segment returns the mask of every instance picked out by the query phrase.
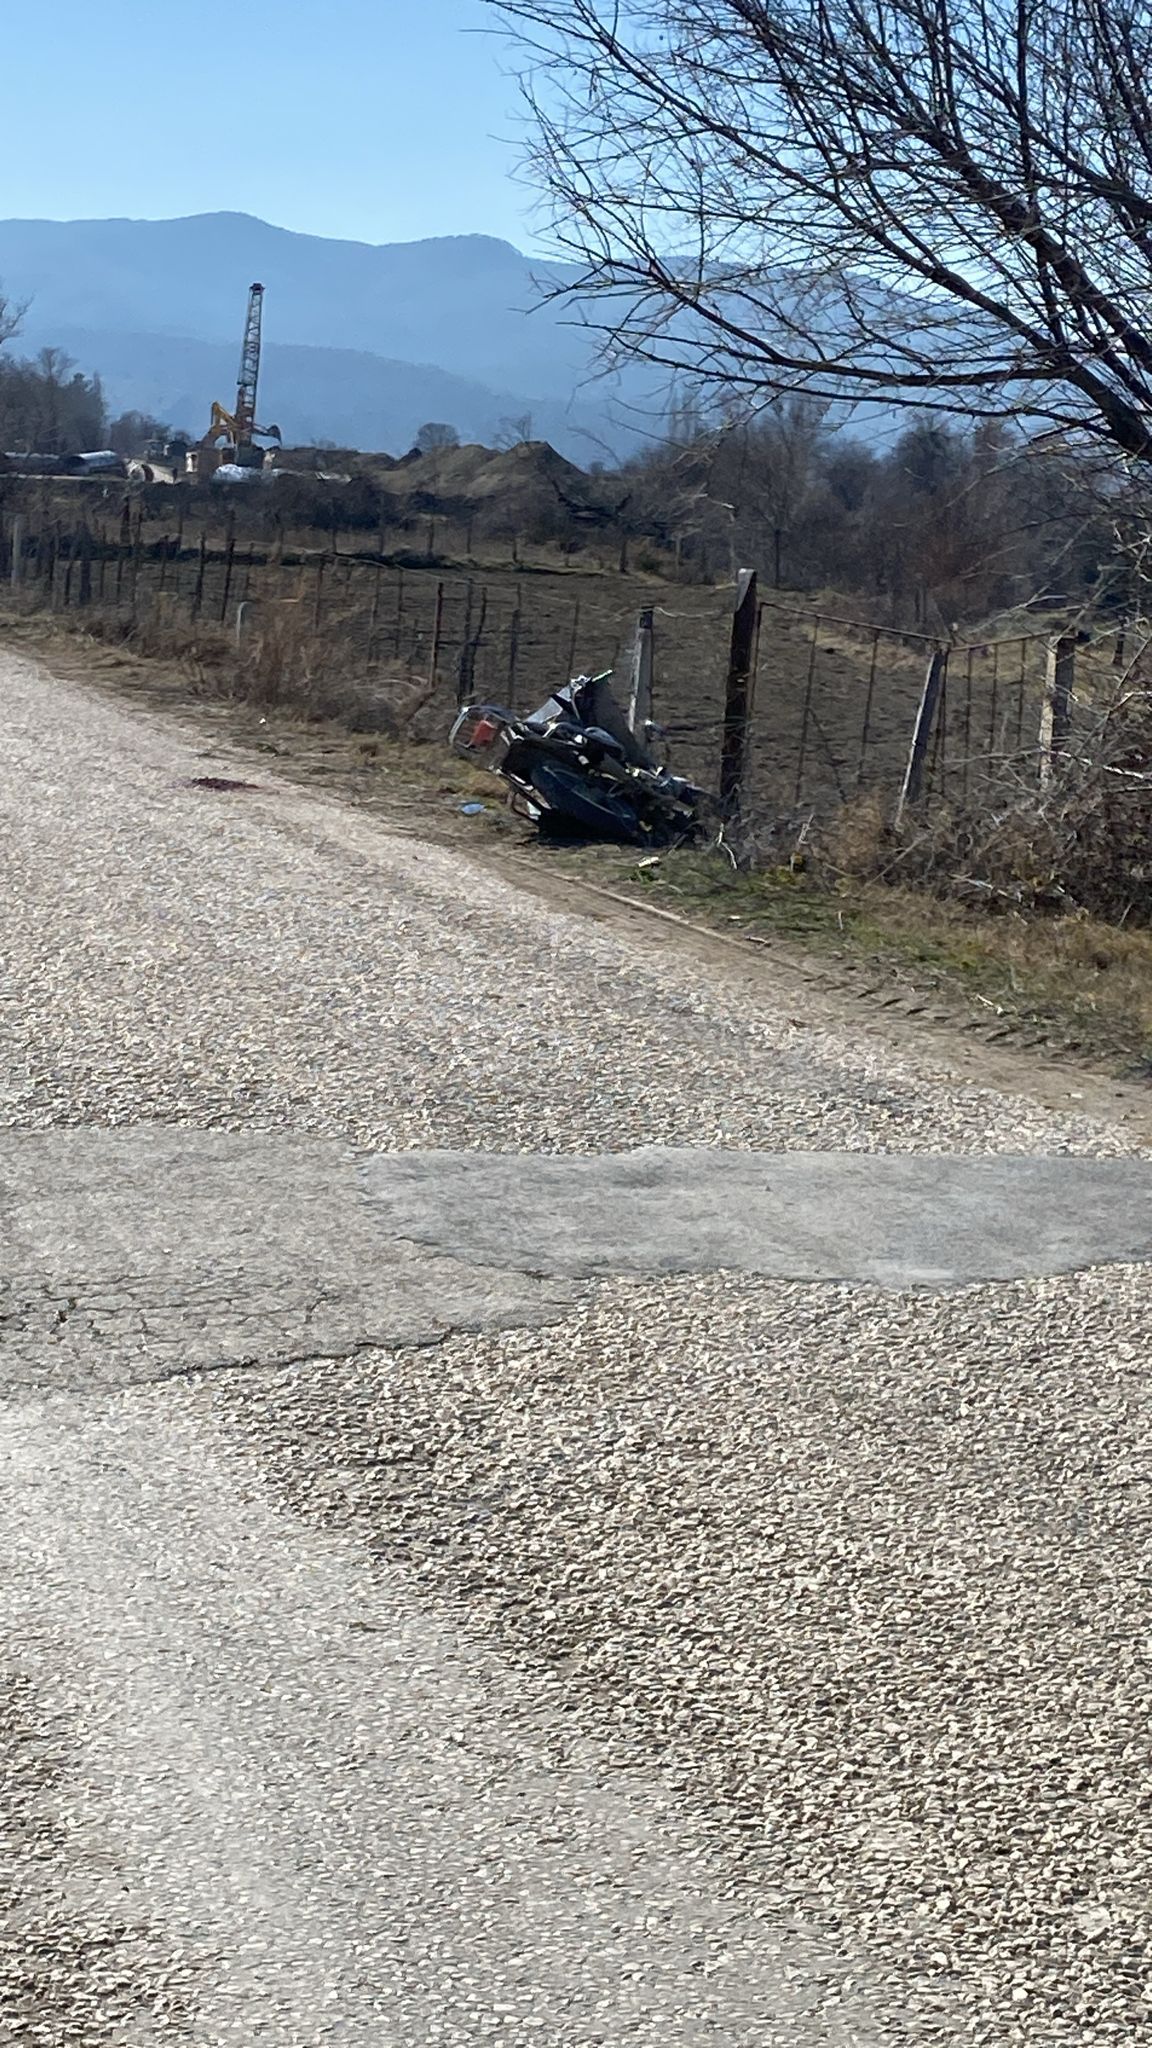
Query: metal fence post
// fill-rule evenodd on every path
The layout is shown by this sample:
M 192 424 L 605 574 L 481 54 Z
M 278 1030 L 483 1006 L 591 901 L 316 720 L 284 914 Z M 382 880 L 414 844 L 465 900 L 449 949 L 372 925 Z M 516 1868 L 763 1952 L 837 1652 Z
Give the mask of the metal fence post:
M 651 720 L 654 652 L 654 607 L 646 607 L 639 612 L 632 658 L 630 697 L 628 711 L 628 725 L 633 733 L 642 736 L 645 725 Z
M 442 639 L 444 611 L 445 589 L 443 581 L 439 581 L 437 585 L 433 626 L 428 665 L 428 684 L 430 689 L 434 689 L 436 685 Z

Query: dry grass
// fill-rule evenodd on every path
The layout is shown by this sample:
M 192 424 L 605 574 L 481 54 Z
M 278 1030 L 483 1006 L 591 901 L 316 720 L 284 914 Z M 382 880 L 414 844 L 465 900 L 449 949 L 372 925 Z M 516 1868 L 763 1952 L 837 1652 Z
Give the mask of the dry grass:
M 180 671 L 192 696 L 287 713 L 307 720 L 335 722 L 353 732 L 379 733 L 395 740 L 408 735 L 431 693 L 403 664 L 378 664 L 371 677 L 351 676 L 340 648 L 328 636 L 311 630 L 297 612 L 272 612 L 238 641 L 235 632 L 208 622 L 190 623 L 186 615 L 160 596 L 138 618 L 99 609 L 72 616 L 73 629 L 105 645 L 121 647 L 139 659 L 165 664 Z
M 717 852 L 674 852 L 641 869 L 634 856 L 606 849 L 560 857 L 572 868 L 734 935 L 815 953 L 915 1004 L 976 1018 L 993 1029 L 1073 1050 L 1136 1078 L 1152 1078 L 1152 931 L 1119 928 L 1084 914 L 1040 918 L 1014 911 L 995 917 L 918 891 L 783 863 L 756 873 L 738 872 Z
M 874 796 L 846 806 L 824 826 L 819 836 L 821 862 L 834 876 L 884 880 L 976 906 L 995 916 L 1009 911 L 1100 919 L 1106 925 L 1152 928 L 1152 688 L 1128 678 L 1104 698 L 1080 701 L 1070 739 L 1042 779 L 1038 757 L 992 764 L 986 778 L 969 793 L 947 801 L 937 798 L 908 812 L 897 830 Z

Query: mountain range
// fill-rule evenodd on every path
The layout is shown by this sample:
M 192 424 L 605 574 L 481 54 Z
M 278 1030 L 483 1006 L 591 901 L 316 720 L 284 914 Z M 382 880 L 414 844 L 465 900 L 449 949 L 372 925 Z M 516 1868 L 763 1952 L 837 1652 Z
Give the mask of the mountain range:
M 640 370 L 610 380 L 597 373 L 595 339 L 552 294 L 573 279 L 566 266 L 527 257 L 505 241 L 477 235 L 378 245 L 294 233 L 241 213 L 213 213 L 172 220 L 0 220 L 0 290 L 27 309 L 16 348 L 63 347 L 84 371 L 101 375 L 111 413 L 138 408 L 198 435 L 207 425 L 212 399 L 232 404 L 248 287 L 256 279 L 266 287 L 259 414 L 280 425 L 286 445 L 322 441 L 401 453 L 428 418 L 450 422 L 465 440 L 492 442 L 504 421 L 532 414 L 532 432 L 583 464 L 622 452 L 656 423 L 663 404 L 657 381 Z

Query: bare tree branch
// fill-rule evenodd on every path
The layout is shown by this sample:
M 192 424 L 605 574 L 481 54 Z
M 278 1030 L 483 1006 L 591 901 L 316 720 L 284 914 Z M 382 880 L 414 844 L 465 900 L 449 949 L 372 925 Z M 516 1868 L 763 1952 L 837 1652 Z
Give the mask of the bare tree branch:
M 1149 0 L 488 0 L 520 38 L 534 136 L 531 163 L 551 198 L 557 243 L 579 266 L 571 292 L 614 361 L 631 354 L 734 393 L 799 392 L 812 399 L 921 404 L 930 397 L 972 417 L 1014 416 L 1046 427 L 1082 431 L 1142 462 L 1152 460 L 1152 7 Z
M 0 346 L 18 334 L 28 309 L 27 303 L 18 304 L 0 291 Z

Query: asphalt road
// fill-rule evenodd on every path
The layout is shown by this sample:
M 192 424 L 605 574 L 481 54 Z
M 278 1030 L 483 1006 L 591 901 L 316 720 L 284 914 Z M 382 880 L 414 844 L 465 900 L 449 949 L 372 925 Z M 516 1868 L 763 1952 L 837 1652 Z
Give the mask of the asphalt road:
M 929 1043 L 918 1060 L 851 1037 L 783 990 L 560 912 L 474 863 L 213 754 L 206 741 L 0 656 L 0 2040 L 23 2048 L 539 2042 L 550 2048 L 938 2043 L 1103 2044 L 1152 2039 L 1148 1491 L 1152 1442 L 1146 1387 L 1152 1170 L 1129 1131 L 958 1082 Z M 229 772 L 257 785 L 228 793 L 195 782 Z

